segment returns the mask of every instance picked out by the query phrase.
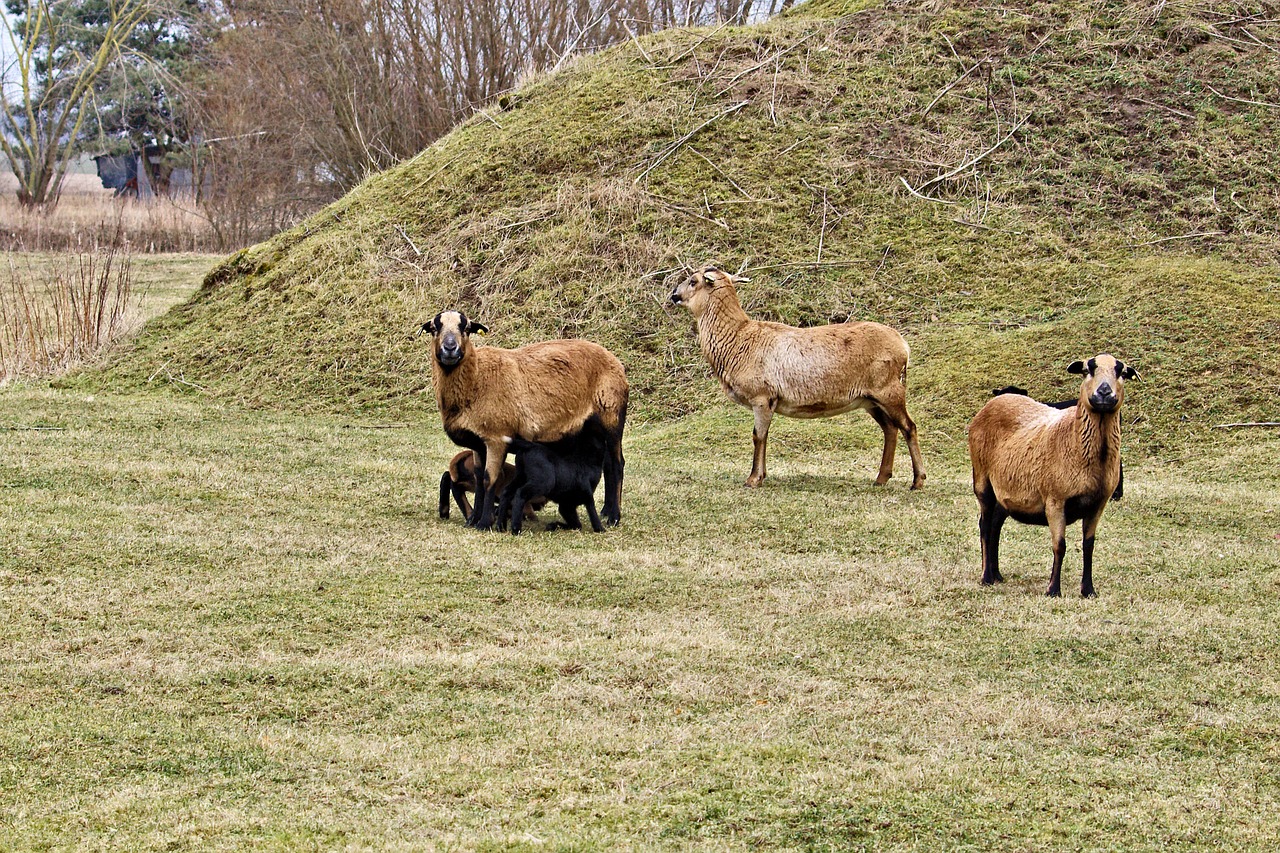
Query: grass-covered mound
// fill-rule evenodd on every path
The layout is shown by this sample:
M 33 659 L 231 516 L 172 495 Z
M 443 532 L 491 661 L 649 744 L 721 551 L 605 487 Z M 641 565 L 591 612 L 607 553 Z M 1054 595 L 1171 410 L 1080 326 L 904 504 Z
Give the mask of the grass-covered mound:
M 1065 361 L 1108 349 L 1137 366 L 1146 382 L 1132 394 L 1136 437 L 1150 447 L 1171 433 L 1222 421 L 1275 419 L 1280 318 L 1280 185 L 1274 167 L 1280 120 L 1276 15 L 1251 15 L 1236 3 L 1067 2 L 876 4 L 816 0 L 764 26 L 668 31 L 576 62 L 557 74 L 534 80 L 409 162 L 376 176 L 304 224 L 229 259 L 211 273 L 196 298 L 154 324 L 108 376 L 133 385 L 164 371 L 228 400 L 305 409 L 430 407 L 428 348 L 409 334 L 442 307 L 460 307 L 493 327 L 490 343 L 507 346 L 559 335 L 589 337 L 617 351 L 632 378 L 635 416 L 655 418 L 691 412 L 719 399 L 693 342 L 688 317 L 663 307 L 674 269 L 710 257 L 750 270 L 742 299 L 752 314 L 804 325 L 848 318 L 876 318 L 901 328 L 913 346 L 912 411 L 927 431 L 959 429 L 992 386 L 1015 381 L 1047 396 L 1073 392 Z

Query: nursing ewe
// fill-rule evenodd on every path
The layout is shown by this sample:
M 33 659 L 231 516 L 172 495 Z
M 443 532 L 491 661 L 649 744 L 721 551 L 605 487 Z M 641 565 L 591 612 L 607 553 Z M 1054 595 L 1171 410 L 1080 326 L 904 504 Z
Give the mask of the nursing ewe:
M 1125 381 L 1139 379 L 1137 372 L 1106 353 L 1068 365 L 1067 372 L 1084 376 L 1077 404 L 1069 409 L 1058 409 L 1018 394 L 1001 394 L 986 402 L 968 427 L 974 493 L 978 501 L 984 585 L 1004 581 L 998 566 L 999 536 L 1007 517 L 1023 523 L 1049 526 L 1054 558 L 1047 595 L 1059 596 L 1066 525 L 1083 521 L 1083 560 L 1081 596 L 1093 596 L 1092 565 L 1095 536 L 1100 518 L 1120 479 L 1120 415 Z
M 626 416 L 629 390 L 622 363 L 600 345 L 580 340 L 543 341 L 510 350 L 473 344 L 471 335 L 488 330 L 459 311 L 443 311 L 421 328 L 432 335 L 432 370 L 435 393 L 445 432 L 456 445 L 475 451 L 484 465 L 484 476 L 477 481 L 475 506 L 469 523 L 480 529 L 490 529 L 494 522 L 493 490 L 499 479 L 507 452 L 507 438 L 551 441 L 579 432 L 589 417 L 597 418 L 607 446 L 603 466 L 605 489 L 603 513 L 610 525 L 619 523 L 624 461 L 621 444 Z
M 875 322 L 851 322 L 806 328 L 750 319 L 742 309 L 734 283 L 746 280 L 709 264 L 690 275 L 671 292 L 670 302 L 686 307 L 695 319 L 701 350 L 726 394 L 736 402 L 753 410 L 755 418 L 753 467 L 745 485 L 755 488 L 766 478 L 766 448 L 771 419 L 775 413 L 796 418 L 828 417 L 864 408 L 884 431 L 884 445 L 876 485 L 883 485 L 891 477 L 899 430 L 907 438 L 913 469 L 912 489 L 921 489 L 926 479 L 915 425 L 907 411 L 905 382 L 910 350 L 899 332 Z

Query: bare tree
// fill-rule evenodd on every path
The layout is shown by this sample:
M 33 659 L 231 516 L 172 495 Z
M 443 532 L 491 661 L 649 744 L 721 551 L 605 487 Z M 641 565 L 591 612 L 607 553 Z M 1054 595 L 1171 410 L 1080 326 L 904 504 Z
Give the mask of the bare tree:
M 11 59 L 0 75 L 0 147 L 18 181 L 17 199 L 23 206 L 56 205 L 65 175 L 87 119 L 92 92 L 119 54 L 133 27 L 151 10 L 149 0 L 111 0 L 89 15 L 75 0 L 15 0 L 6 5 L 15 18 L 0 16 Z
M 522 73 L 556 66 L 570 54 L 588 51 L 668 26 L 715 19 L 745 22 L 789 5 L 783 0 L 658 0 L 225 0 L 226 26 L 214 52 L 211 91 L 219 93 L 205 102 L 210 135 L 248 140 L 277 157 L 285 147 L 298 158 L 294 171 L 310 182 L 328 180 L 334 193 L 347 189 L 371 173 L 419 152 L 461 120 L 515 86 Z M 255 103 L 256 125 L 235 98 Z

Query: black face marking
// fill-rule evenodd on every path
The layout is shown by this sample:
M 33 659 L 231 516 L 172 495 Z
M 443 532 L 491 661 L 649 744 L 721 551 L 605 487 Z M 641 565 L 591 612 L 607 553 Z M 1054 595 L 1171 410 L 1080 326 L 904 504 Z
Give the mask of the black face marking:
M 1117 377 L 1122 377 L 1124 373 L 1125 366 L 1122 361 L 1117 360 L 1115 364 L 1116 373 Z
M 1088 375 L 1092 376 L 1095 372 L 1097 367 L 1096 359 L 1092 358 L 1088 360 L 1086 367 Z

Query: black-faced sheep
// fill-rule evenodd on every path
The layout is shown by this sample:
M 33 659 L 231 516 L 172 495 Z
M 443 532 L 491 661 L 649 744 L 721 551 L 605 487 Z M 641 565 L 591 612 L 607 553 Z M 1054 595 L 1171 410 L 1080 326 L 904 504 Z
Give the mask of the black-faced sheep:
M 670 302 L 687 307 L 695 319 L 701 350 L 728 397 L 755 412 L 753 466 L 745 485 L 755 488 L 766 478 L 766 453 L 769 428 L 774 413 L 796 418 L 830 417 L 856 409 L 865 409 L 883 430 L 884 444 L 876 485 L 883 485 L 891 477 L 899 430 L 907 438 L 913 469 L 912 489 L 921 489 L 926 478 L 915 425 L 906 408 L 906 377 L 909 349 L 899 332 L 876 322 L 851 322 L 806 328 L 750 319 L 741 307 L 734 283 L 747 280 L 709 264 L 693 272 L 672 291 Z
M 1025 389 L 1015 385 L 1010 385 L 991 390 L 992 396 L 998 396 L 1006 394 L 1012 394 L 1024 396 L 1030 396 L 1029 392 Z M 1123 462 L 1121 460 L 1119 479 L 1116 488 L 1111 497 L 1111 501 L 1118 501 L 1123 498 L 1124 480 Z M 1039 401 L 1056 409 L 1064 409 L 1074 408 L 1079 401 L 1074 398 L 1067 400 L 1053 402 L 1047 401 Z
M 1094 545 L 1099 519 L 1119 481 L 1121 440 L 1120 415 L 1125 381 L 1139 379 L 1135 370 L 1105 353 L 1088 360 L 1072 362 L 1066 370 L 1084 376 L 1076 406 L 1061 410 L 1015 393 L 996 396 L 983 406 L 968 427 L 974 493 L 978 501 L 984 585 L 1002 581 L 998 559 L 1000 531 L 1007 517 L 1029 524 L 1049 526 L 1054 558 L 1047 595 L 1060 596 L 1061 567 L 1066 548 L 1065 531 L 1068 524 L 1083 521 L 1082 596 L 1093 596 L 1092 567 Z
M 495 502 L 490 497 L 505 460 L 508 436 L 528 440 L 554 440 L 580 431 L 589 417 L 596 416 L 604 432 L 607 448 L 603 469 L 605 484 L 604 517 L 611 525 L 619 522 L 624 463 L 621 441 L 625 424 L 629 391 L 623 366 L 615 356 L 599 345 L 584 340 L 557 340 L 531 344 L 510 350 L 473 344 L 471 335 L 488 329 L 457 311 L 444 311 L 421 327 L 433 337 L 432 371 L 435 394 L 446 433 L 455 444 L 478 453 L 485 470 L 483 482 L 477 482 L 476 501 L 469 523 L 482 530 L 493 527 Z
M 476 492 L 477 470 L 482 470 L 475 453 L 470 450 L 463 450 L 456 454 L 451 460 L 446 471 L 442 474 L 439 492 L 439 517 L 447 520 L 450 516 L 449 500 L 451 495 L 465 518 L 469 518 L 472 513 L 472 506 L 467 497 L 467 492 Z M 505 462 L 494 489 L 490 489 L 490 494 L 501 495 L 515 474 L 515 466 Z M 545 506 L 546 501 L 536 497 L 526 505 L 525 516 L 528 520 L 536 518 L 535 511 Z
M 530 499 L 540 496 L 557 503 L 566 527 L 570 529 L 582 529 L 576 507 L 585 506 L 594 532 L 604 530 L 595 506 L 594 491 L 601 478 L 603 465 L 606 458 L 606 435 L 593 417 L 579 434 L 564 437 L 554 442 L 532 442 L 512 437 L 509 447 L 516 455 L 515 476 L 502 497 L 498 512 L 498 523 L 501 528 L 509 517 L 512 535 L 520 533 L 522 524 L 522 510 Z

